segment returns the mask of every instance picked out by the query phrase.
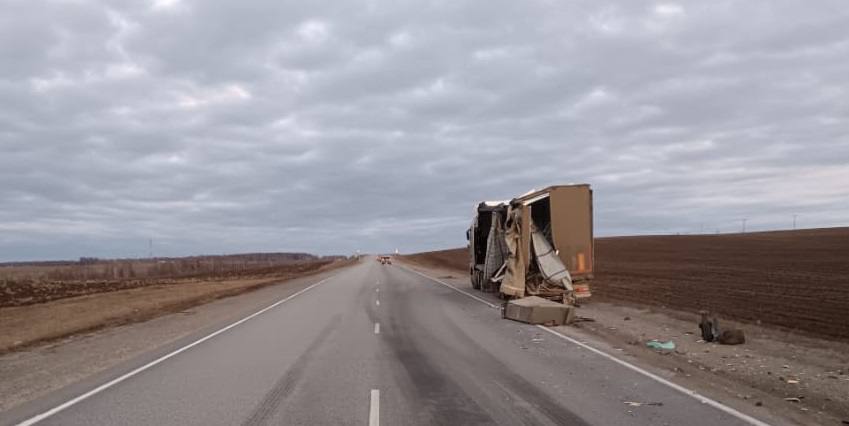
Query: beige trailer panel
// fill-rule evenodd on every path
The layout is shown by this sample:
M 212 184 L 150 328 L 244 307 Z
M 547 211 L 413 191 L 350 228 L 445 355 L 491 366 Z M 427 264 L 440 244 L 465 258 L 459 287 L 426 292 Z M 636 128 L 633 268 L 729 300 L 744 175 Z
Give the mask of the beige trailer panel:
M 524 267 L 528 267 L 530 260 L 530 224 L 531 210 L 534 203 L 547 199 L 549 203 L 553 242 L 555 247 L 559 252 L 559 256 L 574 279 L 592 278 L 594 259 L 592 192 L 589 184 L 553 186 L 527 194 L 516 200 L 522 202 L 522 248 L 524 255 Z
M 594 257 L 592 191 L 588 184 L 554 186 L 525 194 L 510 201 L 505 215 L 504 238 L 509 254 L 505 257 L 505 273 L 499 280 L 501 293 L 506 296 L 520 298 L 529 295 L 538 295 L 567 303 L 590 296 L 588 281 L 593 278 Z M 476 220 L 470 230 L 470 247 L 474 248 L 471 237 L 487 234 L 478 229 Z M 538 236 L 546 239 L 538 241 L 535 253 L 532 235 L 532 227 Z M 478 285 L 475 280 L 475 267 L 471 268 L 473 285 Z M 475 259 L 483 257 L 472 250 Z M 482 209 L 480 204 L 475 216 Z M 473 264 L 481 263 L 476 259 Z
M 555 246 L 559 251 L 559 256 L 568 269 L 573 279 L 592 278 L 594 259 L 593 241 L 592 192 L 588 185 L 553 187 L 550 192 L 550 200 L 552 220 L 552 236 Z

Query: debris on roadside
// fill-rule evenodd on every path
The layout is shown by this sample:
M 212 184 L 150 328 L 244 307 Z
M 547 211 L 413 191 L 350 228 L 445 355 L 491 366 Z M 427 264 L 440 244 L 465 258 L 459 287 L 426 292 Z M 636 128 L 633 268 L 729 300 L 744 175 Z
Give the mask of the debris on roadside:
M 634 407 L 645 406 L 663 406 L 663 402 L 643 402 L 625 401 L 624 404 Z
M 699 328 L 700 328 L 702 339 L 706 342 L 713 342 L 719 336 L 719 329 L 717 317 L 711 315 L 709 311 L 703 310 L 699 312 L 700 316 Z
M 646 346 L 652 349 L 659 350 L 674 351 L 676 347 L 675 343 L 672 341 L 661 342 L 655 339 L 646 342 Z
M 556 326 L 570 323 L 574 321 L 575 311 L 573 306 L 555 302 L 536 296 L 531 296 L 523 298 L 512 300 L 506 304 L 503 314 L 505 318 L 527 323 L 532 324 L 541 324 L 547 326 Z
M 801 402 L 801 398 L 797 397 L 787 397 L 789 398 L 784 398 L 785 401 L 796 403 L 800 403 Z
M 721 333 L 718 339 L 718 343 L 725 345 L 737 345 L 745 343 L 746 339 L 743 330 L 739 329 L 732 329 L 730 330 L 726 330 Z
M 700 316 L 699 327 L 701 332 L 702 340 L 706 342 L 717 342 L 724 345 L 737 345 L 745 343 L 745 333 L 740 329 L 731 329 L 722 331 L 719 326 L 717 317 L 708 311 L 703 310 L 699 312 Z
M 603 302 L 588 304 L 577 309 L 579 315 L 593 318 L 596 322 L 580 324 L 581 330 L 576 332 L 577 336 L 590 335 L 606 343 L 609 353 L 621 359 L 634 359 L 660 368 L 664 374 L 694 383 L 714 383 L 721 380 L 733 400 L 756 413 L 770 411 L 798 416 L 803 415 L 802 408 L 808 408 L 809 419 L 831 418 L 831 424 L 840 424 L 839 407 L 843 407 L 849 395 L 846 391 L 849 379 L 849 346 L 802 335 L 789 334 L 785 331 L 761 328 L 727 319 L 722 315 L 721 331 L 736 328 L 744 329 L 747 344 L 733 346 L 721 345 L 719 341 L 696 343 L 702 336 L 696 327 L 699 317 L 693 312 L 664 312 L 645 307 Z M 666 407 L 666 399 L 637 394 L 622 396 L 619 402 L 663 401 Z M 676 345 L 674 350 L 651 348 L 646 343 L 654 339 L 661 343 L 671 341 Z M 626 405 L 620 411 L 632 410 L 635 416 L 655 410 L 648 407 L 633 407 Z M 524 335 L 522 342 L 534 349 L 535 344 L 530 341 L 535 333 L 544 331 L 537 329 Z M 800 402 L 784 401 L 784 397 L 798 397 Z M 820 410 L 825 414 L 816 414 Z

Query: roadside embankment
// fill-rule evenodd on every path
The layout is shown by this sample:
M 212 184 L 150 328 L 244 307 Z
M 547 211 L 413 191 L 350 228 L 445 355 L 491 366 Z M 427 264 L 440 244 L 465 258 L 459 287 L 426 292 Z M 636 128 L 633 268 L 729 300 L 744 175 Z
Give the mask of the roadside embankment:
M 73 297 L 66 297 L 48 302 L 0 308 L 0 353 L 21 349 L 38 343 L 56 339 L 79 333 L 151 319 L 168 313 L 179 312 L 188 308 L 218 299 L 233 296 L 292 279 L 348 265 L 352 261 L 342 260 L 317 260 L 276 267 L 272 273 L 259 276 L 229 277 L 222 279 L 192 280 L 178 280 L 165 284 L 154 284 L 135 288 L 102 292 Z

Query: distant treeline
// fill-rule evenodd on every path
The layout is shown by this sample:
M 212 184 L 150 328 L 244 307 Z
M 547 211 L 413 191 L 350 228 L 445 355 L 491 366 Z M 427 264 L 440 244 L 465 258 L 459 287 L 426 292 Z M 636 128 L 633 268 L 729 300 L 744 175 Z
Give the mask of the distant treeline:
M 39 266 L 54 266 L 87 265 L 108 262 L 123 262 L 128 261 L 132 262 L 153 260 L 157 261 L 162 260 L 167 261 L 193 259 L 227 258 L 251 261 L 284 259 L 293 260 L 312 260 L 320 258 L 312 254 L 304 253 L 272 252 L 270 253 L 249 253 L 225 255 L 204 255 L 181 257 L 128 258 L 117 258 L 113 259 L 92 257 L 81 257 L 77 260 L 28 261 L 6 262 L 0 262 L 0 267 Z M 334 258 L 342 256 L 324 256 L 324 258 Z
M 320 257 L 305 253 L 250 253 L 244 254 L 142 259 L 101 259 L 90 257 L 83 257 L 78 261 L 20 262 L 0 264 L 0 281 L 12 282 L 29 281 L 114 281 L 146 279 L 184 278 L 272 273 L 276 267 L 297 263 L 323 260 L 328 261 L 344 257 L 340 256 L 330 256 Z

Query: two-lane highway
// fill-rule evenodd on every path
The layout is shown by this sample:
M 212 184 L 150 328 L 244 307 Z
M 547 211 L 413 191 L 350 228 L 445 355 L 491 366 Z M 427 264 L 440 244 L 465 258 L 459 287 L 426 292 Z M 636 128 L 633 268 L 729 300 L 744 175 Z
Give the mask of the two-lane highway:
M 0 423 L 28 422 L 49 425 L 232 424 L 375 424 L 398 425 L 421 424 L 606 424 L 686 424 L 690 425 L 745 424 L 746 419 L 724 412 L 536 327 L 500 319 L 499 310 L 405 268 L 364 261 L 291 296 L 254 315 L 154 361 L 130 366 L 89 390 L 58 405 L 49 398 L 32 402 L 24 411 L 35 415 L 3 419 Z M 663 406 L 629 407 L 624 401 L 663 401 Z

